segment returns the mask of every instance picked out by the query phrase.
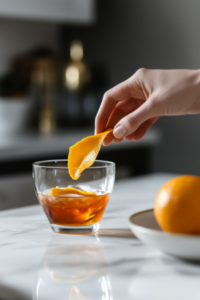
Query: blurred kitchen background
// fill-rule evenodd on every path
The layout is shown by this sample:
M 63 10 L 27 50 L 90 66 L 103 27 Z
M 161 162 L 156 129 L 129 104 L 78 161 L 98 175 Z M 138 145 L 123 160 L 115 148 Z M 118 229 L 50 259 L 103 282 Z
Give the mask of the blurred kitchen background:
M 39 160 L 67 158 L 69 147 L 82 138 L 93 133 L 95 116 L 105 91 L 129 77 L 139 68 L 199 68 L 200 60 L 200 2 L 196 0 L 171 0 L 167 1 L 151 0 L 45 0 L 38 1 L 26 0 L 0 0 L 0 209 L 5 209 L 38 203 L 33 191 L 31 176 L 32 163 Z M 159 120 L 140 142 L 127 142 L 102 148 L 98 158 L 115 161 L 117 165 L 116 180 L 154 172 L 188 173 L 200 175 L 200 115 L 194 116 L 164 117 Z

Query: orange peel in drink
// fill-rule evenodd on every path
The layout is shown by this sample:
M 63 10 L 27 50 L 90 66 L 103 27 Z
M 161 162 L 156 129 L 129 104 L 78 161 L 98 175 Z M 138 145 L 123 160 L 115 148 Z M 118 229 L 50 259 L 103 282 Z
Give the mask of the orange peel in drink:
M 91 166 L 94 162 L 100 150 L 102 144 L 105 138 L 109 133 L 113 131 L 113 129 L 108 129 L 107 131 L 91 136 L 85 138 L 74 145 L 70 147 L 69 151 L 68 160 L 69 173 L 72 179 L 77 180 L 85 169 Z
M 72 194 L 85 196 L 89 197 L 90 196 L 96 196 L 96 193 L 92 192 L 88 192 L 80 190 L 78 190 L 74 188 L 61 188 L 55 187 L 57 188 L 52 188 L 50 192 L 49 191 L 49 196 L 54 196 L 54 197 L 63 195 Z

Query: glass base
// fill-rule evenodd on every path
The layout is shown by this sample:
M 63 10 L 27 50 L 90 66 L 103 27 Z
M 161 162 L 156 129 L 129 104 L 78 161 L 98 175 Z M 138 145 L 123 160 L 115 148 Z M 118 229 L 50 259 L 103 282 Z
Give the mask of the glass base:
M 100 227 L 100 223 L 96 223 L 94 224 L 93 224 L 85 226 L 78 226 L 74 227 L 70 226 L 66 226 L 54 224 L 50 224 L 53 231 L 57 233 L 68 234 L 92 234 L 96 233 L 99 229 Z

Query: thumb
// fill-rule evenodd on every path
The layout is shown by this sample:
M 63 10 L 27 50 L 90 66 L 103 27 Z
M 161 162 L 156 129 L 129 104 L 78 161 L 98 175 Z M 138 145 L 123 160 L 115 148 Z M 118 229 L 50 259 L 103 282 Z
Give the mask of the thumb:
M 113 134 L 116 138 L 120 139 L 125 137 L 135 132 L 141 124 L 142 124 L 147 120 L 158 115 L 155 114 L 155 109 L 153 108 L 152 107 L 150 99 L 147 100 L 147 101 L 143 103 L 140 107 L 133 112 L 129 114 L 119 121 L 114 128 Z

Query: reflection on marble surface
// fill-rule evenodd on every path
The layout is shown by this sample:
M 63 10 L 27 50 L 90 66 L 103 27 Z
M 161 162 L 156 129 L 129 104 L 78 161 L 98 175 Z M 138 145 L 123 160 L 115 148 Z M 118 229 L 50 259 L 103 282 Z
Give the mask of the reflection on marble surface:
M 180 299 L 183 300 L 195 300 L 200 299 L 199 295 L 200 287 L 200 266 L 199 264 L 176 259 L 166 255 L 161 254 L 143 263 L 138 269 L 136 273 L 133 277 L 129 287 L 129 292 L 131 299 L 166 300 Z
M 97 236 L 91 236 L 87 243 L 84 236 L 77 236 L 78 241 L 74 240 L 69 245 L 65 240 L 61 240 L 59 236 L 54 235 L 48 245 L 37 273 L 33 300 L 47 300 L 55 299 L 59 295 L 65 295 L 68 300 L 87 300 L 91 299 L 108 300 L 113 300 L 109 274 L 109 269 L 101 242 Z

